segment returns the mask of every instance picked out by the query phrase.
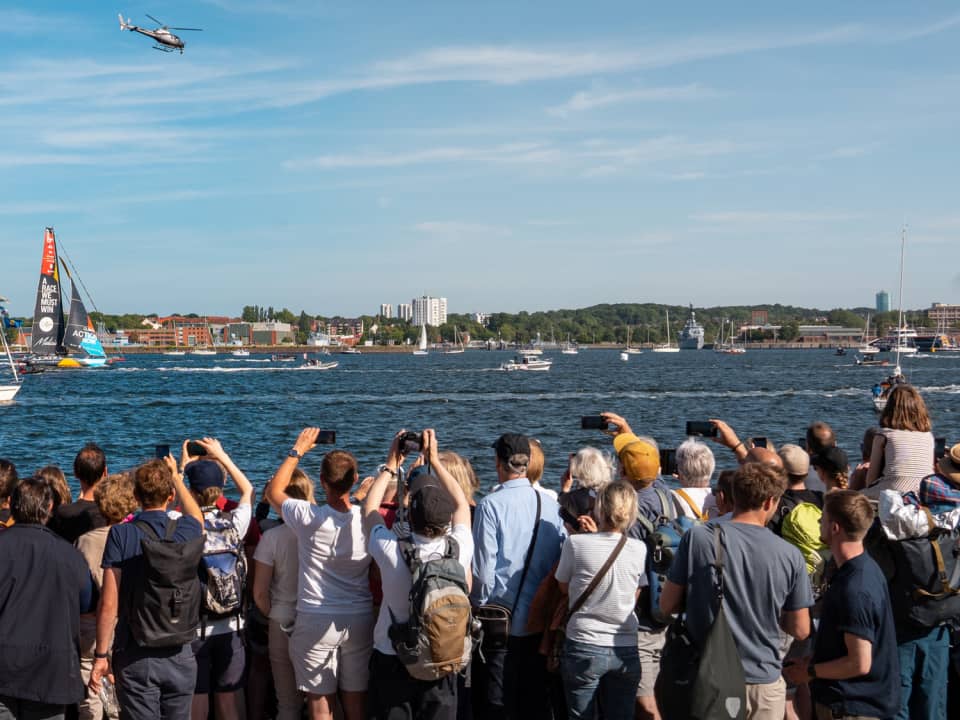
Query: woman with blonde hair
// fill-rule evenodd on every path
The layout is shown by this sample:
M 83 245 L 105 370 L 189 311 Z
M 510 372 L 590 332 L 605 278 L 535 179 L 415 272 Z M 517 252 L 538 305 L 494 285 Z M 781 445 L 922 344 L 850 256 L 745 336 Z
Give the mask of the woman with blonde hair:
M 527 478 L 534 488 L 556 500 L 558 496 L 557 492 L 541 485 L 540 480 L 542 477 L 545 464 L 545 456 L 540 442 L 534 438 L 529 438 L 530 452 L 529 461 L 527 467 Z
M 565 632 L 566 636 L 560 667 L 570 719 L 593 718 L 599 703 L 607 717 L 633 717 L 634 701 L 641 671 L 637 642 L 638 621 L 634 611 L 639 587 L 645 583 L 644 569 L 646 550 L 644 543 L 625 534 L 634 522 L 637 514 L 636 492 L 628 483 L 619 481 L 606 485 L 599 493 L 595 514 L 600 532 L 575 534 L 568 537 L 563 546 L 555 577 L 569 598 Z
M 440 462 L 453 477 L 461 488 L 471 507 L 475 507 L 474 495 L 479 488 L 479 480 L 469 460 L 452 451 L 440 451 L 438 455 Z
M 893 489 L 900 493 L 918 492 L 921 480 L 934 472 L 934 449 L 935 441 L 932 431 L 932 424 L 923 398 L 913 385 L 899 384 L 892 389 L 879 420 L 880 430 L 874 439 L 864 494 L 877 499 L 883 490 Z
M 269 619 L 268 640 L 268 651 L 278 703 L 277 720 L 300 720 L 303 698 L 297 687 L 292 663 L 290 659 L 288 633 L 292 631 L 296 615 L 298 572 L 298 550 L 296 534 L 282 522 L 278 525 L 266 531 L 257 546 L 254 556 L 253 600 L 263 616 Z M 295 468 L 286 492 L 289 497 L 315 504 L 313 483 L 303 470 Z

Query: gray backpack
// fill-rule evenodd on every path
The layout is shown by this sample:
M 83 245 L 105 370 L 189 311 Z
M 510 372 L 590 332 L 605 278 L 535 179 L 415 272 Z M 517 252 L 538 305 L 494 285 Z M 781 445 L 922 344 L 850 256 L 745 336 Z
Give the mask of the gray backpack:
M 458 560 L 459 546 L 452 537 L 445 537 L 445 552 L 442 557 L 422 562 L 410 537 L 398 540 L 402 556 L 411 573 L 412 584 L 409 596 L 409 620 L 398 623 L 390 610 L 391 624 L 388 633 L 397 656 L 413 679 L 434 680 L 464 669 L 470 661 L 473 642 L 471 609 L 464 570 Z

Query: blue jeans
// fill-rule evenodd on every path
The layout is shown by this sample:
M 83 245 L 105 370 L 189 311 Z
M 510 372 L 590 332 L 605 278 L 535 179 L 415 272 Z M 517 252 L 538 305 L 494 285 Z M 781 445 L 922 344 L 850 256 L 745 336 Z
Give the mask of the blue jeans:
M 927 635 L 914 640 L 898 643 L 898 650 L 900 669 L 901 697 L 901 708 L 895 720 L 937 720 L 947 717 L 946 700 L 949 662 L 949 632 L 947 626 L 939 626 L 930 631 Z
M 189 643 L 178 649 L 150 649 L 137 647 L 132 644 L 113 654 L 113 666 L 121 720 L 190 720 L 191 707 L 197 676 L 197 663 Z
M 569 717 L 573 720 L 594 720 L 598 701 L 606 718 L 633 718 L 635 698 L 641 674 L 640 660 L 637 646 L 612 647 L 593 645 L 567 639 L 565 643 L 561 660 L 561 672 L 565 688 Z

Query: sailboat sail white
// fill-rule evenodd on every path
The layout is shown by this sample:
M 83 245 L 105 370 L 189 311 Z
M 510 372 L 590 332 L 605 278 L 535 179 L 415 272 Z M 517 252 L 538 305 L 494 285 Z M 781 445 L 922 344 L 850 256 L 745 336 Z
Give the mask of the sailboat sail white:
M 462 354 L 465 350 L 457 328 L 458 327 L 454 326 L 454 344 L 446 347 L 443 352 L 445 354 Z
M 418 345 L 418 349 L 413 352 L 414 355 L 428 355 L 427 344 L 428 346 L 426 325 L 421 323 L 421 327 Z
M 666 313 L 666 319 L 667 341 L 666 343 L 655 346 L 651 351 L 658 353 L 679 353 L 679 346 L 672 344 L 669 319 L 669 311 L 667 308 Z

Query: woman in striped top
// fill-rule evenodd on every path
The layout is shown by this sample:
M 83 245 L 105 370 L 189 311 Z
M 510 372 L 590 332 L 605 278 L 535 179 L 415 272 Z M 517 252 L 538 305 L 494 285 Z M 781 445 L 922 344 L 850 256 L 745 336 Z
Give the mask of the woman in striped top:
M 913 386 L 906 384 L 899 384 L 891 392 L 879 422 L 881 428 L 873 444 L 869 470 L 866 479 L 867 487 L 863 492 L 869 497 L 877 498 L 883 490 L 893 489 L 900 493 L 919 492 L 920 480 L 934 472 L 934 439 L 931 422 L 923 398 Z

